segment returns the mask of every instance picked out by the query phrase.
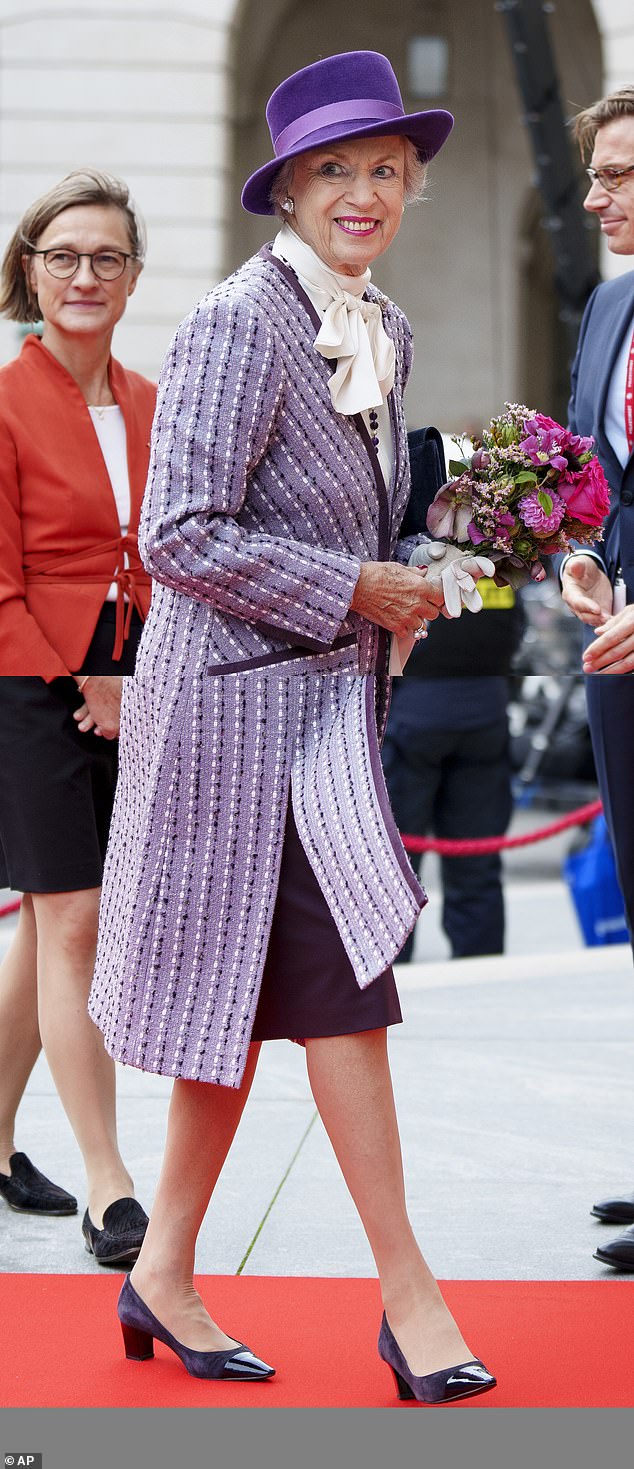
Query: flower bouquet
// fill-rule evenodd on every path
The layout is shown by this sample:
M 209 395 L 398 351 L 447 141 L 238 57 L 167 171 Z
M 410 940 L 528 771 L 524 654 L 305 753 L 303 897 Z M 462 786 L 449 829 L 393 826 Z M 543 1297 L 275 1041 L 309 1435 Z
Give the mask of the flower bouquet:
M 449 469 L 456 478 L 439 489 L 427 513 L 427 526 L 432 535 L 464 550 L 465 554 L 483 554 L 495 563 L 497 578 L 517 588 L 531 579 L 541 581 L 545 575 L 542 556 L 569 550 L 571 542 L 589 545 L 598 539 L 609 508 L 609 487 L 594 451 L 594 439 L 575 435 L 551 419 L 521 405 L 506 403 L 504 413 L 492 419 L 470 459 L 450 460 Z

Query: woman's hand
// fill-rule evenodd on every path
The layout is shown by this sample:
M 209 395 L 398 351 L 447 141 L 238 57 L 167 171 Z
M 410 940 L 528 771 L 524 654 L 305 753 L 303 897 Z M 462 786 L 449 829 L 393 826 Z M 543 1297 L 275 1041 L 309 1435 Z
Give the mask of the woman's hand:
M 562 576 L 562 593 L 563 599 L 577 617 L 587 625 L 595 627 L 604 622 L 611 616 L 613 592 L 609 579 L 595 558 L 578 553 L 570 557 L 564 568 Z
M 85 684 L 84 703 L 75 711 L 73 716 L 77 723 L 79 730 L 83 733 L 90 731 L 107 739 L 116 739 L 119 733 L 121 696 L 123 684 L 123 677 L 91 676 Z
M 369 620 L 399 635 L 413 634 L 423 622 L 435 620 L 443 608 L 444 598 L 441 583 L 428 580 L 426 570 L 422 568 L 410 568 L 394 562 L 367 562 L 362 564 L 350 608 Z

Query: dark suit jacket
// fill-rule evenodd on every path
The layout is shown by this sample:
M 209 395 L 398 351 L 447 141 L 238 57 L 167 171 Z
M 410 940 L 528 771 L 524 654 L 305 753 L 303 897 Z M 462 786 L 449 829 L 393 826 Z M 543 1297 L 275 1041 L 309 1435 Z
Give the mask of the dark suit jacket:
M 621 467 L 605 434 L 604 421 L 606 398 L 614 365 L 626 331 L 630 330 L 634 305 L 634 271 L 595 288 L 584 313 L 572 375 L 572 392 L 569 408 L 569 423 L 574 432 L 595 437 L 598 456 L 611 488 L 611 507 L 604 533 L 604 541 L 595 548 L 603 556 L 607 572 L 613 581 L 618 566 L 621 566 L 628 593 L 628 602 L 634 602 L 634 455 Z

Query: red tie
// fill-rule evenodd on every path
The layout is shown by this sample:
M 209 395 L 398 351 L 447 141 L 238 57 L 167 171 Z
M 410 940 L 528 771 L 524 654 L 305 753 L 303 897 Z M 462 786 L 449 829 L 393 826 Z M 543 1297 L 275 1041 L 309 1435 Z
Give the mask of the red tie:
M 625 424 L 629 453 L 634 452 L 634 333 L 630 347 L 627 369 L 625 399 Z

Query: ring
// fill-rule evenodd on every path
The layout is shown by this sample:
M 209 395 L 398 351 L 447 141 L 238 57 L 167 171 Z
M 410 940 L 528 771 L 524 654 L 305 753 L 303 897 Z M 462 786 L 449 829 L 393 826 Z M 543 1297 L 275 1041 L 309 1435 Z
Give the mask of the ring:
M 427 621 L 423 620 L 419 626 L 414 630 L 413 635 L 414 638 L 417 642 L 428 637 L 428 628 Z

